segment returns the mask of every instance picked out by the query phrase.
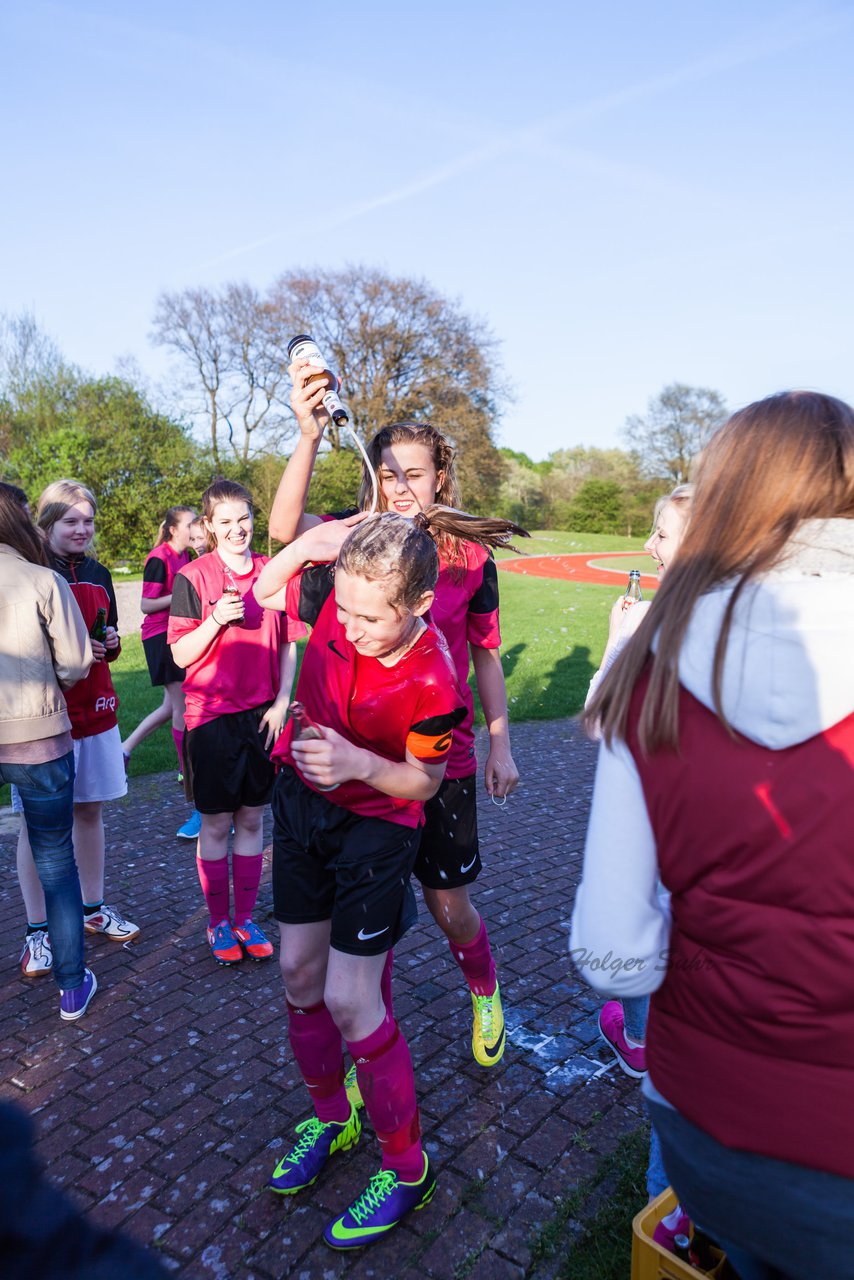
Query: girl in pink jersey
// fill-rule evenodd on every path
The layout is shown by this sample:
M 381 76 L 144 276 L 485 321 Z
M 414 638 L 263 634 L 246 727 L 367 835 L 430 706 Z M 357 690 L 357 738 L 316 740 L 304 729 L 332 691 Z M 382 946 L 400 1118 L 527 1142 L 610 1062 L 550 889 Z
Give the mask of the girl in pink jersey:
M 358 1142 L 361 1127 L 356 1106 L 347 1096 L 341 1049 L 342 1035 L 355 1062 L 359 1088 L 382 1149 L 382 1167 L 351 1205 L 325 1227 L 324 1238 L 333 1249 L 345 1250 L 373 1243 L 431 1198 L 436 1184 L 422 1147 L 411 1056 L 381 989 L 387 955 L 412 922 L 411 874 L 421 837 L 424 806 L 441 786 L 456 727 L 466 716 L 465 704 L 444 637 L 427 618 L 440 568 L 435 539 L 440 529 L 458 534 L 466 521 L 472 536 L 494 545 L 517 529 L 504 521 L 487 521 L 431 506 L 412 521 L 391 513 L 367 517 L 352 532 L 348 522 L 325 522 L 308 529 L 268 565 L 258 583 L 258 596 L 268 608 L 285 608 L 313 626 L 300 674 L 298 697 L 313 722 L 314 738 L 301 738 L 291 722 L 275 753 L 284 760 L 274 793 L 274 904 L 281 931 L 281 964 L 287 992 L 290 1041 L 317 1113 L 298 1127 L 299 1140 L 276 1166 L 270 1185 L 281 1194 L 294 1194 L 314 1182 L 331 1155 Z M 334 575 L 325 562 L 337 556 Z
M 183 687 L 184 671 L 174 663 L 167 642 L 169 611 L 175 574 L 190 561 L 189 548 L 195 513 L 190 507 L 176 506 L 168 509 L 160 526 L 157 539 L 145 562 L 140 606 L 143 616 L 141 636 L 152 685 L 165 689 L 162 705 L 147 716 L 121 744 L 126 766 L 133 750 L 150 734 L 162 725 L 170 722 L 178 760 L 178 773 L 183 771 L 184 703 Z M 200 828 L 200 816 L 195 810 L 176 833 L 180 838 L 197 839 Z
M 451 954 L 466 979 L 472 997 L 472 1053 L 479 1065 L 495 1066 L 504 1054 L 505 1030 L 499 986 L 485 922 L 471 903 L 469 888 L 481 871 L 477 829 L 473 699 L 467 683 L 471 663 L 491 742 L 484 768 L 484 789 L 499 804 L 516 789 L 519 775 L 511 754 L 505 685 L 499 650 L 498 583 L 494 560 L 480 544 L 446 533 L 438 538 L 440 571 L 430 615 L 446 636 L 466 705 L 467 716 L 457 730 L 443 785 L 425 808 L 425 827 L 415 871 L 431 914 L 448 939 Z M 458 509 L 461 497 L 454 469 L 454 450 L 440 432 L 426 423 L 405 422 L 382 429 L 368 445 L 368 454 L 379 481 L 380 507 L 411 519 L 435 502 Z M 319 519 L 302 513 L 316 454 L 328 419 L 322 400 L 325 382 L 308 382 L 317 369 L 304 361 L 290 366 L 294 389 L 291 402 L 300 427 L 300 437 L 282 479 L 270 516 L 270 533 L 285 543 Z M 359 494 L 359 507 L 369 506 L 372 485 L 365 472 Z M 391 1007 L 391 961 L 383 990 Z
M 183 745 L 185 785 L 201 816 L 196 863 L 210 918 L 207 937 L 214 958 L 224 966 L 242 961 L 244 954 L 257 961 L 272 957 L 273 947 L 252 918 L 262 872 L 263 814 L 271 794 L 275 770 L 268 755 L 284 724 L 296 662 L 294 636 L 305 633 L 298 622 L 288 627 L 282 614 L 261 608 L 254 587 L 268 557 L 252 553 L 253 516 L 251 494 L 240 484 L 220 478 L 206 490 L 201 500 L 209 551 L 178 571 L 173 585 L 167 636 L 175 663 L 186 670 L 184 683 L 186 732 Z M 232 860 L 233 912 L 229 909 L 228 837 L 233 823 L 234 833 Z

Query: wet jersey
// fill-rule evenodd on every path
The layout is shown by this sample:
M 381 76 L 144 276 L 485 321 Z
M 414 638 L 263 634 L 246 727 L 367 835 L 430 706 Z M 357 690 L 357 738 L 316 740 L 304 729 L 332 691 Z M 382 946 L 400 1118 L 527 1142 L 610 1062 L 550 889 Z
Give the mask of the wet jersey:
M 236 583 L 244 600 L 244 619 L 242 623 L 223 627 L 202 656 L 187 667 L 183 687 L 186 701 L 185 720 L 187 729 L 193 729 L 224 714 L 249 710 L 274 700 L 279 690 L 281 645 L 306 634 L 306 629 L 295 622 L 290 625 L 280 612 L 263 608 L 254 597 L 254 585 L 269 557 L 252 553 L 252 569 L 248 574 L 227 576 L 225 564 L 215 550 L 184 566 L 174 578 L 166 641 L 171 645 L 211 615 L 226 586 Z
M 498 575 L 494 559 L 490 551 L 476 543 L 464 541 L 460 545 L 465 562 L 451 567 L 440 553 L 440 572 L 429 617 L 445 637 L 453 660 L 466 711 L 465 718 L 456 729 L 446 773 L 448 779 L 470 776 L 476 770 L 473 696 L 468 684 L 470 665 L 469 646 L 491 649 L 500 648 Z M 323 520 L 342 519 L 357 513 L 358 507 L 322 516 Z
M 71 723 L 72 739 L 79 740 L 105 732 L 116 725 L 118 701 L 110 674 L 109 664 L 117 659 L 121 651 L 120 646 L 108 651 L 106 659 L 93 662 L 88 675 L 64 693 Z M 106 624 L 118 630 L 117 604 L 111 576 L 107 568 L 95 560 L 84 556 L 60 557 L 50 553 L 50 565 L 70 586 L 87 628 L 90 633 L 100 608 L 106 609 Z
M 175 575 L 190 562 L 190 551 L 179 553 L 174 550 L 169 543 L 163 543 L 153 548 L 147 556 L 143 572 L 142 599 L 151 600 L 172 594 Z M 145 640 L 168 631 L 169 609 L 161 609 L 154 613 L 144 615 L 141 627 L 141 638 Z
M 313 627 L 301 668 L 296 696 L 316 723 L 331 728 L 356 745 L 394 762 L 404 762 L 407 750 L 420 761 L 437 762 L 448 758 L 454 729 L 465 717 L 465 707 L 451 658 L 442 635 L 429 624 L 412 647 L 390 668 L 376 658 L 358 654 L 337 618 L 332 567 L 326 564 L 308 567 L 287 584 L 287 613 Z M 423 822 L 423 802 L 392 797 L 358 780 L 350 780 L 326 793 L 332 802 L 355 813 L 415 827 Z M 272 755 L 299 771 L 290 749 L 294 723 L 290 719 Z

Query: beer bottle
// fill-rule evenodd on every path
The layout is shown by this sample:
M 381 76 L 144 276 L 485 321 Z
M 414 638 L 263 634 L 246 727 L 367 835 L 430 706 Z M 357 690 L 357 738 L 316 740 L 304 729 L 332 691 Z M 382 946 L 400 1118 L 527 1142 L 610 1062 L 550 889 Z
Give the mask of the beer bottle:
M 690 1247 L 688 1235 L 681 1233 L 675 1236 L 673 1242 L 673 1251 L 676 1257 L 686 1262 L 690 1262 Z
M 624 594 L 624 600 L 631 602 L 638 602 L 642 600 L 642 594 L 640 586 L 640 570 L 632 569 L 629 574 L 629 581 L 628 586 Z
M 105 607 L 99 607 L 89 632 L 90 638 L 106 646 L 106 641 L 107 628 L 106 619 L 107 615 Z
M 294 738 L 306 740 L 313 739 L 322 739 L 323 735 L 321 731 L 311 718 L 302 703 L 298 701 L 293 701 L 288 708 L 289 713 L 293 721 L 294 727 L 293 734 Z M 324 787 L 312 783 L 317 791 L 330 791 L 336 789 L 337 784 Z

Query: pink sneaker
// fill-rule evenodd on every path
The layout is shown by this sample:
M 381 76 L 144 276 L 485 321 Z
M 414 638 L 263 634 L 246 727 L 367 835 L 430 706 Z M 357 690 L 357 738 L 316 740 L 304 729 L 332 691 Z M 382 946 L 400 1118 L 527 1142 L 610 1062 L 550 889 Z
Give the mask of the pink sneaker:
M 611 1048 L 624 1072 L 633 1078 L 640 1079 L 646 1075 L 645 1047 L 629 1046 L 624 1033 L 624 1014 L 620 1000 L 607 1001 L 600 1011 L 598 1017 L 598 1024 L 600 1035 Z
M 654 1242 L 670 1252 L 674 1252 L 674 1245 L 675 1237 L 681 1234 L 689 1236 L 691 1223 L 688 1215 L 678 1202 L 674 1209 L 657 1223 L 654 1229 L 653 1236 Z

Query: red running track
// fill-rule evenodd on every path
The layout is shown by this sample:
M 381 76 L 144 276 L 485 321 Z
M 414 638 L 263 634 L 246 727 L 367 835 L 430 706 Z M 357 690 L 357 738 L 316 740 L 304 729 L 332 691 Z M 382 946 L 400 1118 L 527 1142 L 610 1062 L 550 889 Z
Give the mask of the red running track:
M 633 551 L 618 553 L 581 553 L 518 558 L 498 561 L 498 568 L 512 572 L 551 579 L 571 580 L 579 583 L 610 586 L 618 588 L 627 582 L 629 568 L 636 568 L 646 560 L 646 553 Z M 659 583 L 656 574 L 641 573 L 641 585 L 644 590 L 654 590 Z M 631 565 L 620 564 L 612 568 L 599 568 L 591 562 L 608 560 L 623 561 L 627 559 L 634 561 Z

